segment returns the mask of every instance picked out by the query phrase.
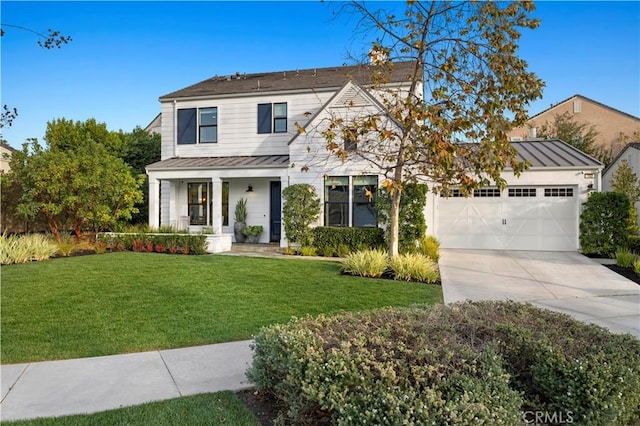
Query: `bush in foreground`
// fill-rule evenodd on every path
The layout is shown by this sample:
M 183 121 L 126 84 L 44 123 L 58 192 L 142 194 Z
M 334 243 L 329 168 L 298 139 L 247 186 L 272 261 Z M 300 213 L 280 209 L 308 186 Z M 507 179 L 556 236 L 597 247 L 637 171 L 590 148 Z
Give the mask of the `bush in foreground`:
M 613 424 L 632 424 L 640 418 L 640 342 L 629 335 L 615 335 L 599 327 L 580 323 L 567 316 L 527 305 L 508 302 L 469 302 L 448 307 L 441 305 L 423 308 L 389 309 L 339 316 L 295 319 L 286 325 L 276 325 L 264 329 L 255 337 L 253 365 L 246 375 L 261 389 L 272 394 L 286 407 L 281 420 L 288 424 L 452 424 L 514 425 L 519 423 L 524 411 L 569 412 L 576 424 L 600 425 Z
M 343 262 L 342 271 L 349 274 L 375 278 L 380 277 L 384 274 L 387 269 L 387 252 L 380 250 L 366 250 L 353 253 L 347 256 Z

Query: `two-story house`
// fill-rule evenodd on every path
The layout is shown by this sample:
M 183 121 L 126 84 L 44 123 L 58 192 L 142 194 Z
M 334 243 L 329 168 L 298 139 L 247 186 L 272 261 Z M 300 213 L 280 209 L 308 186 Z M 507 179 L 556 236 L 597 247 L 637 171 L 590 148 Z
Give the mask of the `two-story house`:
M 317 225 L 336 226 L 377 226 L 373 197 L 382 180 L 381 172 L 358 158 L 343 162 L 328 152 L 320 129 L 328 117 L 378 113 L 385 109 L 372 85 L 373 66 L 361 65 L 215 77 L 160 97 L 161 111 L 162 160 L 149 166 L 150 226 L 171 225 L 196 231 L 210 225 L 217 235 L 232 239 L 236 201 L 244 197 L 247 201 L 247 224 L 265 227 L 260 242 L 279 242 L 284 248 L 287 244 L 282 225 L 282 192 L 289 184 L 306 183 L 314 186 L 321 201 L 321 215 Z M 578 250 L 579 209 L 590 191 L 599 189 L 602 164 L 561 141 L 524 141 L 514 143 L 521 160 L 531 163 L 530 169 L 517 179 L 509 169 L 503 173 L 510 187 L 503 191 L 493 188 L 478 189 L 470 198 L 455 196 L 446 198 L 430 195 L 424 210 L 429 233 L 440 239 L 443 247 L 536 250 Z M 386 82 L 386 89 L 407 90 L 413 62 L 396 62 Z M 415 94 L 423 97 L 423 86 L 418 86 Z

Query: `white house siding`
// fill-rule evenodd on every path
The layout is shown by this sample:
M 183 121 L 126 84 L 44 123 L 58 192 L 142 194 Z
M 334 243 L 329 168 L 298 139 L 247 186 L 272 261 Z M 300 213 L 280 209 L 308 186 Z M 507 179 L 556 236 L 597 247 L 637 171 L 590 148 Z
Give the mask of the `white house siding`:
M 174 157 L 213 157 L 269 155 L 286 155 L 288 151 L 287 144 L 297 132 L 296 122 L 302 126 L 308 121 L 310 116 L 317 112 L 334 92 L 320 92 L 265 94 L 250 96 L 180 101 L 175 102 L 175 109 L 218 107 L 218 143 L 175 145 L 174 101 L 162 102 L 162 159 Z M 257 134 L 257 105 L 261 103 L 287 103 L 287 133 Z

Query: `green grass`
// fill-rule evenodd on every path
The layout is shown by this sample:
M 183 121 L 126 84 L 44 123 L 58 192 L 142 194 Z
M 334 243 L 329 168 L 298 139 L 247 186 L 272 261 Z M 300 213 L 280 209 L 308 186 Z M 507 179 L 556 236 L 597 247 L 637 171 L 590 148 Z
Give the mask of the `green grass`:
M 2 364 L 83 357 L 171 348 L 248 339 L 263 326 L 288 321 L 291 316 L 372 309 L 380 307 L 440 303 L 443 295 L 439 286 L 362 278 L 340 275 L 340 264 L 335 262 L 295 259 L 276 259 L 218 256 L 191 256 L 123 252 L 107 254 L 55 259 L 42 262 L 6 266 L 2 268 L 1 304 L 1 337 L 0 357 Z
M 258 425 L 257 421 L 235 394 L 231 392 L 220 392 L 216 393 L 203 394 L 158 402 L 154 402 L 136 406 L 107 411 L 95 414 L 67 416 L 55 418 L 44 418 L 33 420 L 13 422 L 10 425 L 21 426 L 57 426 L 114 425 L 152 425 L 156 426 L 171 425 L 235 425 Z

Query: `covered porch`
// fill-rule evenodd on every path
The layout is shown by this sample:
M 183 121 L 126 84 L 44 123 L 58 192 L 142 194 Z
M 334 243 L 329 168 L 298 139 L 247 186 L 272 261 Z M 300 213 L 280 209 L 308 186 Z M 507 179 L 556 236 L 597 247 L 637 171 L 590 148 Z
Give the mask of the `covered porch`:
M 236 203 L 242 198 L 246 199 L 247 209 L 246 225 L 260 225 L 264 229 L 259 238 L 260 243 L 275 242 L 285 247 L 281 216 L 282 207 L 281 192 L 287 186 L 288 156 L 261 156 L 259 157 L 224 157 L 179 159 L 175 158 L 161 161 L 146 167 L 149 178 L 149 223 L 151 227 L 171 226 L 177 229 L 187 229 L 192 233 L 204 232 L 227 236 L 234 242 L 234 216 Z

